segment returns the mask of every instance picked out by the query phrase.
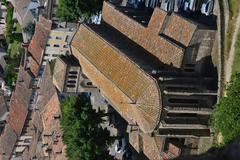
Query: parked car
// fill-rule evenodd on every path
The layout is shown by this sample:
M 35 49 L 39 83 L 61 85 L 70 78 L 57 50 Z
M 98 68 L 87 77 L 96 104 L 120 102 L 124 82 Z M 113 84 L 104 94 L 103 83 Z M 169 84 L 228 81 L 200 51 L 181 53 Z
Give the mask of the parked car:
M 207 0 L 204 2 L 203 3 L 201 7 L 201 13 L 207 16 L 210 16 L 208 15 L 212 14 L 214 5 L 214 1 L 212 0 Z
M 124 152 L 127 145 L 126 139 L 124 137 L 120 139 L 115 147 L 115 151 L 118 153 L 120 153 Z
M 197 0 L 178 0 L 178 8 L 183 9 L 185 11 L 195 11 L 196 1 Z
M 161 4 L 161 9 L 163 9 L 165 11 L 170 12 L 168 11 L 173 11 L 174 9 L 174 0 L 163 0 Z

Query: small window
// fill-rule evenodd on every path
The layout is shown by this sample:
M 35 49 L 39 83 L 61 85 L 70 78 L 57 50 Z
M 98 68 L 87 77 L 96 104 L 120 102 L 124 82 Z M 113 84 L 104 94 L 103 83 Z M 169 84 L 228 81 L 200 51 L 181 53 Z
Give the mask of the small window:
M 58 55 L 57 54 L 53 54 L 52 57 L 57 57 Z
M 68 88 L 75 88 L 75 85 L 74 85 L 70 84 L 72 85 L 67 85 Z
M 68 76 L 68 78 L 74 79 L 78 77 L 75 75 L 70 75 L 72 76 Z
M 88 82 L 86 83 L 88 86 L 92 86 L 92 82 Z
M 50 47 L 50 44 L 46 44 L 46 47 Z
M 63 48 L 68 48 L 68 45 L 64 45 Z
M 78 74 L 78 72 L 76 71 L 69 71 L 69 74 Z
M 62 38 L 58 36 L 56 36 L 57 41 L 58 40 L 62 40 Z
M 61 45 L 55 44 L 54 43 L 54 47 L 59 48 L 60 46 Z
M 76 81 L 74 80 L 68 80 L 68 83 L 76 83 Z

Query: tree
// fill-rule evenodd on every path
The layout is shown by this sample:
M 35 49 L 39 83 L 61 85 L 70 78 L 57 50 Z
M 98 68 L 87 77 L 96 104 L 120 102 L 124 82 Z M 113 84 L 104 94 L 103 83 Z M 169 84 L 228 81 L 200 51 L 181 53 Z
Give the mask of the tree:
M 212 121 L 213 125 L 216 130 L 216 131 L 221 133 L 223 137 L 223 144 L 225 144 L 229 142 L 235 138 L 239 135 L 240 135 L 240 74 L 236 74 L 238 75 L 233 76 L 231 81 L 228 87 L 227 88 L 227 96 L 222 98 L 220 101 L 220 103 L 216 105 L 214 111 L 213 110 Z
M 111 141 L 111 138 L 108 131 L 100 126 L 100 124 L 102 121 L 101 116 L 96 113 L 92 108 L 90 103 L 90 99 L 83 96 L 77 97 L 72 96 L 65 99 L 61 105 L 62 112 L 61 127 L 64 134 L 63 141 L 67 146 L 66 150 L 66 154 L 69 160 L 75 160 L 96 160 L 100 159 L 102 160 L 107 159 L 111 159 L 107 152 L 107 147 Z
M 87 19 L 89 19 L 92 15 L 97 14 L 98 14 L 102 7 L 103 1 L 104 0 L 60 0 L 59 3 L 56 14 L 61 20 L 69 22 L 76 22 L 80 19 L 79 18 L 83 17 Z

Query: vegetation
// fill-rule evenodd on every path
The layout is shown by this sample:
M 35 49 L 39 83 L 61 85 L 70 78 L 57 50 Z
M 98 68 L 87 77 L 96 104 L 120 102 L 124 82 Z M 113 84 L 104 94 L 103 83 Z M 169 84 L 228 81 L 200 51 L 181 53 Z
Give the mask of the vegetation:
M 227 89 L 227 96 L 221 99 L 219 104 L 217 104 L 213 112 L 212 119 L 212 123 L 216 131 L 217 132 L 221 133 L 223 137 L 223 145 L 229 142 L 235 138 L 239 135 L 240 135 L 240 88 L 240 74 L 236 74 L 232 79 Z
M 13 7 L 9 5 L 7 5 L 7 9 L 6 22 L 6 39 L 8 44 L 13 42 L 14 39 L 13 34 L 14 28 L 13 13 Z
M 240 32 L 238 35 L 237 43 L 236 41 L 235 48 L 235 56 L 233 65 L 232 70 L 232 74 L 234 75 L 238 73 L 240 73 Z
M 16 27 L 14 27 L 13 12 L 13 7 L 5 0 L 3 2 L 7 7 L 6 26 L 6 32 L 5 34 L 7 46 L 6 48 L 8 48 L 7 51 L 8 54 L 6 58 L 7 65 L 6 70 L 4 74 L 4 78 L 8 86 L 12 89 L 14 88 L 14 83 L 17 79 L 17 69 L 19 66 L 21 55 L 22 52 L 23 54 L 23 49 L 21 46 L 21 44 L 23 40 L 21 31 L 21 27 L 17 22 Z
M 65 21 L 72 22 L 76 22 L 80 19 L 79 18 L 83 17 L 87 19 L 89 19 L 92 15 L 97 14 L 98 14 L 102 7 L 103 1 L 104 0 L 60 0 L 59 3 L 56 15 L 62 20 Z
M 227 56 L 228 58 L 228 54 L 231 46 L 233 33 L 234 31 L 236 18 L 240 8 L 240 0 L 228 0 L 229 4 L 229 10 L 230 12 L 228 26 L 228 30 L 226 34 L 226 50 Z
M 66 154 L 69 160 L 96 160 L 100 159 L 102 160 L 107 159 L 111 159 L 107 152 L 107 147 L 111 142 L 112 140 L 107 130 L 101 128 L 100 123 L 102 122 L 101 115 L 96 113 L 92 108 L 89 98 L 82 96 L 79 97 L 69 97 L 65 99 L 61 105 L 62 113 L 63 115 L 61 121 L 61 127 L 64 134 L 63 141 L 67 146 L 66 150 Z

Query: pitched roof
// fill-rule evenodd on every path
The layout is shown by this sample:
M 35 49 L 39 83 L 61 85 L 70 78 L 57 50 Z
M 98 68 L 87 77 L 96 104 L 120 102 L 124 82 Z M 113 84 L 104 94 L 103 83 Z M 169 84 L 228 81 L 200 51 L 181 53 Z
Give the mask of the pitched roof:
M 46 65 L 44 70 L 43 77 L 41 79 L 39 87 L 40 88 L 38 92 L 39 92 L 39 94 L 38 98 L 37 103 L 36 105 L 40 112 L 42 112 L 44 109 L 46 105 L 55 93 L 56 91 L 56 89 L 53 83 L 52 78 L 50 67 L 48 62 L 47 65 Z
M 18 85 L 16 85 L 16 89 L 13 94 L 11 98 L 10 105 L 9 117 L 7 121 L 8 123 L 14 130 L 17 134 L 18 135 L 20 136 L 28 113 L 28 102 L 26 98 L 31 97 L 28 95 L 26 95 L 26 92 L 28 92 L 24 86 Z
M 132 12 L 129 8 L 117 7 L 107 2 L 104 2 L 102 16 L 104 21 L 118 30 L 126 36 L 147 50 L 153 55 L 157 57 L 160 61 L 166 64 L 171 64 L 176 67 L 180 68 L 182 64 L 184 53 L 184 44 L 186 47 L 189 43 L 197 26 L 176 14 L 169 15 L 164 11 L 159 8 L 155 8 L 150 20 L 146 19 L 141 19 L 139 20 L 137 15 L 138 11 Z
M 72 41 L 72 48 L 73 54 L 80 62 L 83 71 L 92 82 L 98 86 L 106 97 L 111 101 L 122 116 L 138 124 L 144 132 L 152 132 L 155 128 L 158 125 L 161 111 L 161 99 L 159 87 L 155 79 L 149 75 L 138 65 L 131 60 L 134 59 L 137 61 L 137 56 L 126 54 L 120 50 L 113 44 L 108 43 L 103 37 L 89 27 L 82 25 Z
M 64 88 L 66 73 L 67 68 L 67 64 L 63 62 L 59 56 L 56 60 L 56 62 L 54 68 L 53 78 L 53 82 L 60 92 L 63 92 Z
M 6 114 L 8 110 L 7 107 L 4 97 L 1 95 L 0 96 L 0 121 L 2 117 Z
M 164 158 L 161 156 L 161 152 L 163 152 L 165 140 L 165 137 L 161 137 L 157 136 L 158 137 L 152 137 L 147 134 L 142 133 L 138 131 L 131 131 L 129 134 L 129 141 L 131 145 L 135 148 L 137 152 L 143 151 L 143 152 L 149 159 L 154 160 L 161 160 Z
M 165 28 L 163 32 L 164 34 L 177 41 L 185 46 L 188 46 L 190 42 L 197 27 L 196 25 L 189 21 L 185 19 L 174 13 L 169 17 L 169 18 Z
M 29 6 L 31 2 L 31 0 L 10 0 L 11 4 L 15 7 L 14 8 L 16 11 L 18 15 L 17 17 L 20 24 L 24 26 L 25 26 L 33 20 L 33 16 L 29 9 Z
M 28 112 L 28 105 L 31 97 L 32 91 L 29 87 L 30 82 L 31 80 L 31 76 L 22 68 L 24 67 L 20 67 L 20 70 L 17 83 L 16 84 L 15 90 L 12 95 L 10 102 L 10 107 L 9 116 L 8 120 L 7 120 L 9 124 L 14 130 L 17 134 L 18 135 L 20 135 L 24 126 L 25 120 L 27 116 Z
M 45 48 L 48 37 L 49 34 L 51 30 L 52 22 L 50 20 L 46 20 L 44 17 L 40 16 L 35 28 L 35 32 L 33 37 L 30 43 L 28 50 L 33 58 L 39 66 L 41 64 L 43 55 L 44 53 Z
M 0 139 L 0 160 L 9 160 L 9 159 L 11 156 L 11 154 L 14 148 L 15 144 L 17 140 L 17 136 L 14 131 L 10 126 L 10 125 L 7 124 L 5 127 L 4 132 L 1 136 Z

